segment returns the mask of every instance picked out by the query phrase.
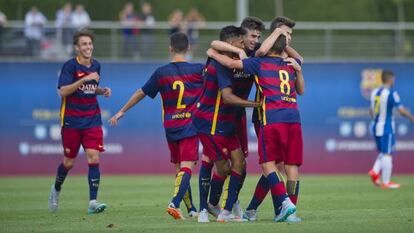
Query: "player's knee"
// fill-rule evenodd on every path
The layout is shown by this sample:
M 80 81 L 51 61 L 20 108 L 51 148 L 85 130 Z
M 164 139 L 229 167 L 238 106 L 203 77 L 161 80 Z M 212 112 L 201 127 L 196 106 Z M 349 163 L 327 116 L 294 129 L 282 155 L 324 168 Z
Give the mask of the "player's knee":
M 274 161 L 269 161 L 271 162 L 267 162 L 260 164 L 260 165 L 262 169 L 263 173 L 266 177 L 271 173 L 276 171 L 277 170 L 276 167 L 276 163 L 275 165 Z
M 237 161 L 233 163 L 232 164 L 232 170 L 236 171 L 237 173 L 242 174 L 242 173 L 244 169 L 244 165 L 243 161 Z
M 87 158 L 89 164 L 98 164 L 99 162 L 99 152 L 94 150 L 86 150 Z
M 231 169 L 229 165 L 228 167 L 227 163 L 226 165 L 220 166 L 216 166 L 217 171 L 218 175 L 224 177 L 222 176 L 226 176 L 230 174 L 231 173 Z
M 188 168 L 191 170 L 192 170 L 195 165 L 195 162 L 193 161 L 184 161 L 180 163 L 180 168 L 185 168 L 183 167 Z
M 298 180 L 299 176 L 298 166 L 294 165 L 285 165 L 285 166 L 284 170 L 285 169 L 288 180 Z
M 69 169 L 73 168 L 75 160 L 73 159 L 67 159 L 65 158 L 63 162 L 64 167 L 68 170 L 71 170 Z

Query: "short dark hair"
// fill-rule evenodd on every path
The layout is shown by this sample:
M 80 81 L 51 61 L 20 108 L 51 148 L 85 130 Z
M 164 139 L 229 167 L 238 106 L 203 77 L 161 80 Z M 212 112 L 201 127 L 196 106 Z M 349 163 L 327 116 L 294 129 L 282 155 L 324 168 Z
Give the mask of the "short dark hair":
M 270 30 L 273 31 L 277 28 L 283 25 L 288 26 L 286 27 L 293 28 L 296 24 L 296 22 L 292 20 L 287 17 L 281 16 L 274 18 L 271 23 L 271 26 Z
M 265 30 L 265 26 L 261 19 L 251 16 L 247 16 L 249 17 L 244 18 L 241 24 L 241 27 L 248 30 L 255 30 L 260 31 L 260 32 Z
M 281 54 L 283 52 L 287 45 L 286 38 L 286 36 L 284 35 L 280 35 L 277 39 L 273 45 L 270 50 L 278 54 Z
M 175 53 L 183 53 L 187 52 L 189 45 L 189 41 L 187 35 L 181 32 L 175 32 L 177 33 L 173 33 L 170 37 L 170 45 L 172 49 Z
M 230 39 L 237 37 L 243 36 L 246 32 L 242 27 L 238 27 L 231 25 L 229 26 L 227 26 L 221 29 L 220 34 L 220 40 L 222 41 L 226 41 L 226 42 Z
M 88 29 L 82 29 L 77 31 L 76 31 L 73 36 L 73 44 L 76 45 L 77 45 L 80 37 L 85 36 L 89 37 L 93 42 L 94 40 L 94 38 L 93 31 L 92 31 Z
M 383 70 L 381 75 L 381 79 L 383 83 L 387 83 L 390 79 L 394 78 L 394 73 L 392 71 L 388 70 Z

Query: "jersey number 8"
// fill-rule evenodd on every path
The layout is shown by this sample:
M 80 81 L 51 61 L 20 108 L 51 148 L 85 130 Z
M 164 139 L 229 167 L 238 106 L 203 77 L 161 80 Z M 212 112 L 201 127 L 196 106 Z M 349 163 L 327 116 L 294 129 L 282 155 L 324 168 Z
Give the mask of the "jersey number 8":
M 290 95 L 291 88 L 289 82 L 289 74 L 288 72 L 284 70 L 280 70 L 279 73 L 279 77 L 281 82 L 280 85 L 280 89 L 283 94 Z

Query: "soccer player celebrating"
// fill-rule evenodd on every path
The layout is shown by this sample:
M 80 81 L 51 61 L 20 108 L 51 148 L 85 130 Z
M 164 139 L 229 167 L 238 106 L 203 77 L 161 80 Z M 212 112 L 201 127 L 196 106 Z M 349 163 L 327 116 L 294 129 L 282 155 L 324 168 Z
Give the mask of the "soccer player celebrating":
M 220 63 L 225 64 L 231 68 L 243 69 L 246 73 L 258 76 L 256 80 L 263 99 L 261 128 L 259 134 L 259 162 L 262 168 L 263 174 L 266 178 L 271 191 L 275 213 L 275 222 L 285 221 L 288 217 L 296 212 L 296 207 L 288 196 L 281 176 L 275 163 L 284 162 L 289 181 L 297 181 L 298 177 L 298 167 L 302 164 L 303 158 L 303 145 L 300 121 L 300 117 L 297 104 L 296 94 L 304 94 L 304 82 L 299 60 L 291 58 L 283 59 L 281 56 L 287 44 L 287 40 L 286 36 L 279 33 L 276 41 L 266 56 L 264 57 L 247 58 L 242 61 L 229 59 L 228 57 L 216 54 L 216 58 Z
M 228 164 L 227 160 L 231 159 L 231 174 L 229 180 L 227 200 L 223 209 L 218 215 L 217 220 L 222 222 L 238 220 L 231 214 L 231 212 L 237 196 L 237 190 L 240 184 L 242 175 L 244 168 L 244 156 L 238 139 L 236 133 L 236 112 L 233 105 L 244 107 L 255 107 L 260 106 L 260 103 L 250 101 L 242 99 L 232 93 L 232 89 L 233 85 L 232 80 L 233 73 L 231 69 L 226 68 L 213 59 L 209 59 L 206 69 L 206 78 L 203 93 L 199 101 L 200 104 L 195 113 L 194 124 L 197 128 L 199 137 L 203 145 L 204 153 L 210 161 L 214 161 L 219 175 L 223 177 L 227 177 Z M 220 40 L 225 41 L 239 48 L 243 48 L 243 42 L 242 37 L 244 33 L 243 29 L 235 26 L 227 26 L 222 29 L 220 33 Z M 208 222 L 207 205 L 207 197 L 202 194 L 200 186 L 200 207 L 199 222 Z M 212 187 L 212 196 L 220 193 L 214 191 L 214 187 Z M 232 56 L 232 54 L 227 54 L 227 56 Z
M 196 131 L 192 124 L 193 118 L 193 113 L 196 108 L 196 102 L 202 91 L 203 81 L 203 76 L 202 76 L 204 65 L 188 63 L 185 59 L 185 55 L 189 48 L 188 37 L 184 34 L 179 32 L 171 35 L 170 40 L 170 52 L 172 56 L 172 61 L 168 64 L 161 67 L 156 70 L 142 88 L 138 89 L 123 107 L 110 120 L 111 125 L 116 125 L 117 123 L 131 107 L 138 103 L 147 95 L 154 99 L 159 91 L 163 101 L 163 123 L 169 148 L 171 153 L 171 162 L 175 164 L 177 171 L 175 182 L 175 191 L 171 202 L 167 208 L 167 212 L 175 219 L 185 219 L 179 208 L 181 202 L 185 196 L 190 196 L 190 180 L 193 168 L 198 158 L 198 147 L 199 143 Z M 195 217 L 197 212 L 190 200 L 190 204 L 187 206 L 190 217 Z
M 298 52 L 289 46 L 291 39 L 292 32 L 295 22 L 286 17 L 277 17 L 272 21 L 270 30 L 273 32 L 264 41 L 256 53 L 257 56 L 262 56 L 267 54 L 269 50 L 273 45 L 281 33 L 288 38 L 286 47 L 281 55 L 284 58 L 291 57 L 297 59 L 302 65 L 303 59 Z M 246 207 L 245 217 L 251 221 L 255 221 L 257 218 L 257 209 L 264 199 L 270 188 L 265 176 L 262 175 L 257 183 L 254 194 L 247 208 Z M 297 203 L 299 192 L 299 185 L 298 174 L 294 166 L 292 169 L 289 164 L 285 164 L 281 161 L 278 161 L 277 168 L 281 171 L 290 170 L 286 172 L 288 181 L 286 185 L 288 194 L 295 206 Z M 262 114 L 255 108 L 253 112 L 252 121 L 254 123 L 256 134 L 259 135 L 260 126 L 260 122 L 262 119 Z M 292 222 L 299 222 L 302 220 L 297 217 L 295 213 L 288 217 L 287 221 Z M 260 98 L 260 92 L 256 92 L 256 98 Z
M 260 45 L 259 40 L 261 33 L 265 28 L 263 22 L 258 18 L 249 16 L 244 19 L 241 24 L 241 28 L 246 31 L 243 37 L 243 42 L 244 48 L 240 48 L 232 45 L 224 41 L 218 40 L 211 41 L 211 47 L 218 51 L 225 52 L 229 52 L 234 54 L 238 54 L 240 58 L 245 58 L 247 53 L 248 56 L 254 56 L 256 51 Z M 246 74 L 241 70 L 234 70 L 232 80 L 232 92 L 240 98 L 247 100 L 254 81 L 254 77 Z M 246 112 L 244 107 L 235 107 L 236 115 L 236 125 L 235 129 L 242 151 L 246 158 L 248 155 L 248 140 L 247 131 Z M 224 179 L 215 172 L 214 173 L 211 181 L 212 193 L 209 199 L 209 209 L 214 215 L 218 214 L 218 206 L 215 206 L 218 202 L 220 198 Z M 245 161 L 240 184 L 237 190 L 236 202 L 235 203 L 232 211 L 234 216 L 241 218 L 243 213 L 238 196 L 243 185 L 247 174 Z M 212 163 L 207 157 L 203 157 L 203 164 L 200 170 L 200 182 L 207 183 L 205 182 L 210 180 Z M 224 204 L 227 199 L 223 199 Z
M 393 88 L 395 80 L 394 72 L 386 70 L 382 72 L 381 78 L 384 85 L 372 91 L 371 96 L 371 103 L 370 114 L 373 119 L 373 133 L 379 154 L 378 155 L 372 169 L 368 173 L 376 186 L 381 186 L 383 188 L 389 188 L 391 189 L 400 188 L 400 184 L 395 183 L 391 181 L 392 167 L 392 155 L 394 151 L 395 141 L 395 125 L 393 113 L 395 107 L 401 115 L 407 118 L 412 122 L 414 122 L 414 117 L 401 103 L 399 95 Z
M 75 33 L 73 41 L 77 53 L 77 57 L 65 62 L 61 71 L 58 83 L 59 94 L 62 98 L 61 113 L 61 126 L 62 142 L 64 150 L 64 155 L 63 162 L 58 167 L 55 184 L 52 186 L 49 198 L 49 210 L 53 212 L 57 211 L 59 196 L 61 191 L 61 187 L 69 171 L 73 166 L 81 144 L 85 150 L 89 167 L 88 177 L 89 187 L 89 204 L 88 213 L 99 213 L 105 210 L 106 204 L 97 202 L 97 195 L 100 181 L 99 158 L 99 154 L 104 151 L 101 115 L 100 109 L 97 100 L 97 95 L 103 95 L 108 98 L 111 94 L 111 88 L 99 88 L 100 74 L 100 63 L 96 60 L 92 58 L 93 50 L 93 33 L 87 30 L 82 30 Z

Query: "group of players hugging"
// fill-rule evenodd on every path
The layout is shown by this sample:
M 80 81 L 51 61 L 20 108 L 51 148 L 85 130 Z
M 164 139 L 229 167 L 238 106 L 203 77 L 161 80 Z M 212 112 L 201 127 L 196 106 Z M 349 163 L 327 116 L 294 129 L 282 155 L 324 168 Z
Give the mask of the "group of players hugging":
M 263 42 L 259 42 L 262 32 L 266 29 L 263 23 L 258 17 L 246 17 L 240 26 L 227 26 L 221 29 L 219 39 L 211 42 L 211 48 L 207 50 L 208 58 L 206 64 L 191 63 L 186 60 L 186 54 L 189 49 L 189 42 L 186 34 L 179 32 L 170 35 L 170 46 L 171 62 L 155 70 L 150 78 L 142 87 L 137 89 L 127 102 L 109 121 L 111 125 L 116 125 L 127 111 L 147 96 L 154 98 L 160 93 L 163 106 L 163 123 L 172 161 L 176 169 L 174 194 L 166 212 L 177 220 L 185 218 L 179 207 L 181 202 L 185 204 L 189 217 L 197 218 L 199 222 L 209 222 L 209 213 L 219 222 L 240 221 L 257 221 L 257 209 L 270 190 L 274 209 L 274 222 L 298 222 L 302 220 L 295 215 L 299 192 L 299 168 L 303 162 L 303 144 L 301 122 L 296 96 L 304 94 L 304 80 L 301 68 L 304 59 L 290 45 L 292 33 L 295 22 L 286 17 L 277 17 L 272 21 L 269 35 Z M 88 178 L 90 194 L 88 213 L 99 213 L 105 210 L 106 204 L 96 201 L 100 181 L 99 154 L 104 151 L 101 118 L 97 95 L 111 96 L 111 88 L 99 88 L 100 70 L 100 63 L 92 58 L 93 46 L 93 34 L 85 29 L 75 33 L 73 42 L 78 55 L 64 64 L 59 78 L 58 87 L 62 100 L 61 117 L 64 158 L 57 171 L 56 180 L 52 186 L 49 198 L 49 210 L 53 212 L 57 210 L 61 187 L 76 158 L 81 144 L 85 150 L 89 166 Z M 244 212 L 238 199 L 246 176 L 246 158 L 248 154 L 248 138 L 246 112 L 245 108 L 253 108 L 252 120 L 258 140 L 259 164 L 262 170 L 262 175 L 258 181 L 250 203 Z M 191 176 L 196 163 L 199 159 L 199 142 L 203 145 L 201 166 L 199 173 L 199 192 L 200 204 L 198 212 L 193 203 L 190 184 Z M 250 91 L 254 85 L 256 89 L 255 100 L 249 100 Z

